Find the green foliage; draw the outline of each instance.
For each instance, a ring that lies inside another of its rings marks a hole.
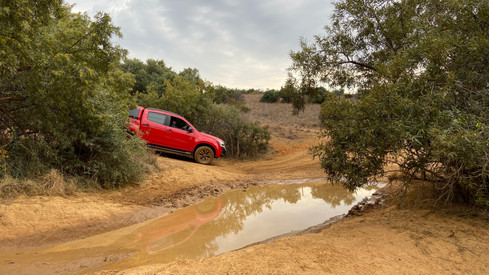
[[[287,86],[287,85],[283,87],[282,86],[280,92],[283,104],[284,103],[290,103],[292,102],[292,98],[291,98],[296,92],[294,87],[292,86]]]
[[[247,92],[243,90],[234,89],[230,89],[223,86],[218,85],[218,86],[213,87],[214,98],[214,102],[217,104],[222,104],[222,103],[234,105],[239,105],[239,103],[243,103],[244,101],[244,94]]]
[[[225,104],[229,106],[233,106],[243,112],[249,112],[250,108],[245,105],[244,95],[249,91],[246,90],[232,89],[219,85],[217,86],[212,86],[208,87],[210,91],[207,92],[213,93],[214,103],[219,104]]]
[[[260,102],[273,103],[275,103],[279,101],[280,99],[280,92],[275,90],[268,90],[264,92],[262,98],[261,96]]]
[[[131,73],[135,78],[135,82],[132,91],[133,94],[137,92],[144,93],[148,92],[148,89],[152,89],[157,91],[159,95],[163,94],[165,92],[165,88],[162,84],[165,80],[172,81],[178,75],[166,66],[163,60],[158,60],[148,59],[145,63],[137,59],[129,59],[125,60],[121,67],[124,72]]]
[[[222,107],[216,106],[208,118],[205,127],[206,131],[221,138],[225,141],[227,149],[227,154],[236,157],[254,157],[266,153],[268,150],[268,143],[271,137],[267,127],[262,127],[256,123],[246,123],[241,118],[240,111],[234,107]]]
[[[133,157],[126,154],[140,152],[141,146],[126,140],[123,129],[127,116],[128,92],[133,83],[131,76],[119,70],[120,62],[127,52],[111,43],[113,36],[120,36],[119,29],[112,25],[110,17],[106,14],[98,13],[93,20],[84,14],[74,14],[60,1],[3,1],[0,10],[0,40],[2,47],[0,51],[0,123],[0,147],[7,151],[8,162],[3,161],[5,173],[17,177],[29,177],[43,174],[54,168],[61,172],[90,178],[105,186],[119,185],[137,180],[141,174],[140,165],[135,164]]]
[[[370,1],[351,0],[337,2],[331,26],[325,27],[326,35],[317,36],[315,42],[309,45],[303,41],[301,51],[292,53],[293,64],[288,83],[296,88],[292,100],[297,110],[302,110],[315,87],[322,83],[332,87],[357,91],[356,100],[339,97],[328,96],[321,109],[321,119],[327,141],[314,149],[315,155],[320,157],[324,170],[335,180],[346,180],[345,185],[353,190],[384,172],[385,165],[391,163],[398,164],[407,181],[417,178],[429,180],[437,187],[439,198],[447,200],[457,199],[489,207],[488,181],[489,169],[489,46],[489,5],[484,0],[446,1],[384,1],[380,0]]]
[[[310,103],[317,104],[322,104],[325,100],[326,99],[329,92],[323,87],[317,87],[313,93],[313,96],[310,96]]]
[[[297,90],[293,85],[287,85],[283,87],[278,91],[276,90],[268,90],[264,92],[262,98],[261,96],[260,102],[273,103],[279,102],[286,103],[291,103],[300,100],[296,98],[298,94]],[[329,92],[323,87],[311,87],[309,89],[307,103],[315,104],[319,104],[323,103],[327,96]],[[337,90],[336,93],[340,96],[344,95],[341,93],[338,92],[343,90]]]
[[[192,122],[196,121],[194,126],[200,128],[205,121],[201,119],[207,117],[213,104],[209,94],[200,92],[203,88],[203,82],[198,86],[186,81],[179,76],[176,76],[172,83],[165,81],[163,85],[165,86],[166,93],[159,95],[158,92],[150,88],[148,93],[139,93],[136,95],[138,104],[142,106],[164,109],[173,112],[177,113],[185,117]]]

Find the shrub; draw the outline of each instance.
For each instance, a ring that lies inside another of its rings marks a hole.
[[[321,104],[325,101],[327,97],[329,92],[323,87],[322,87],[315,88],[316,91],[312,93],[311,97],[310,95],[310,103],[317,104]]]
[[[245,91],[236,89],[230,89],[219,85],[214,87],[213,86],[214,99],[214,103],[219,104],[233,104],[237,102],[244,102],[244,95]]]
[[[280,92],[273,90],[267,90],[263,95],[260,100],[260,102],[273,103],[275,103],[279,101],[280,97]]]
[[[256,123],[246,123],[241,118],[240,111],[234,107],[215,107],[213,110],[213,114],[208,119],[207,124],[204,128],[206,132],[220,137],[225,141],[228,152],[225,154],[235,157],[243,158],[244,157],[256,157],[268,151],[268,143],[271,137],[267,127],[262,127]]]

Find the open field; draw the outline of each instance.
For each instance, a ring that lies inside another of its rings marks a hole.
[[[149,265],[127,270],[123,267],[99,272],[103,274],[215,274],[289,274],[293,273],[316,274],[349,274],[354,273],[369,274],[386,273],[417,274],[421,273],[440,274],[488,274],[489,267],[489,215],[477,209],[454,205],[434,208],[430,203],[405,204],[401,209],[395,188],[389,186],[385,189],[389,196],[385,205],[379,205],[369,211],[345,219],[318,233],[289,237],[267,244],[253,246],[214,257],[196,260],[179,261],[163,265]],[[319,123],[317,116],[319,106],[309,106],[299,118],[290,115],[291,105],[259,103],[259,95],[246,96],[246,103],[251,109],[246,118],[269,126],[272,134],[272,153],[260,159],[243,161],[222,159],[209,166],[200,165],[186,159],[158,157],[157,162],[161,170],[151,174],[139,185],[98,193],[76,193],[66,196],[21,197],[0,202],[0,255],[8,255],[9,251],[25,247],[33,247],[80,239],[147,220],[198,201],[209,195],[216,195],[228,189],[246,188],[264,181],[325,177],[319,164],[308,152],[308,148],[318,143]],[[0,273],[16,264],[15,260],[6,257],[0,259]],[[26,273],[54,273],[47,263],[39,263],[37,269]],[[77,271],[84,271],[81,265]]]

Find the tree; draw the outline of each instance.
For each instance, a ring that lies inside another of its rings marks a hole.
[[[260,99],[260,102],[271,103],[275,103],[279,101],[280,99],[280,92],[272,89],[273,90],[269,90],[265,91]]]
[[[35,1],[31,0],[3,1],[0,7],[0,134],[0,148],[6,150],[8,158],[6,173],[20,178],[44,173],[50,169],[57,169],[68,174],[85,176],[96,180],[103,185],[121,184],[137,179],[141,173],[133,158],[140,146],[131,144],[124,137],[123,127],[127,118],[128,92],[132,84],[131,76],[119,70],[120,60],[126,55],[126,51],[111,43],[112,36],[120,36],[119,29],[111,23],[111,19],[107,14],[99,13],[92,19],[85,14],[75,14],[60,0]]]
[[[391,162],[397,164],[406,179],[406,186],[416,178],[421,178],[431,181],[438,189],[438,199],[451,200],[456,198],[489,207],[489,3],[483,0],[446,1],[422,0],[391,1],[387,0],[345,0],[337,3],[331,25],[326,27],[324,35],[315,37],[314,43],[309,44],[303,40],[300,51],[290,53],[293,61],[288,82],[296,88],[296,95],[292,97],[295,107],[300,110],[304,109],[306,99],[313,88],[325,82],[328,86],[357,92],[357,101],[331,95],[321,107],[321,119],[327,141],[315,147],[314,154],[319,157],[325,172],[335,180],[344,180],[346,186],[352,190],[385,173],[384,167]]]
[[[132,92],[134,94],[138,92],[143,93],[148,92],[148,89],[156,90],[160,95],[166,92],[163,84],[165,80],[172,81],[177,74],[171,70],[172,69],[166,66],[163,60],[159,60],[149,59],[145,63],[137,59],[126,59],[122,65],[122,69],[124,72],[131,73],[135,78],[135,83],[133,87]]]
[[[200,74],[198,70],[194,68],[186,68],[178,74],[182,79],[186,81],[191,83],[196,86],[203,86],[204,82],[200,77]]]

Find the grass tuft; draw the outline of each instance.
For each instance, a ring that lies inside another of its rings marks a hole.
[[[41,182],[42,194],[52,196],[64,196],[74,194],[77,188],[72,180],[66,181],[62,174],[61,174],[56,170],[51,170],[50,172],[43,176]]]

